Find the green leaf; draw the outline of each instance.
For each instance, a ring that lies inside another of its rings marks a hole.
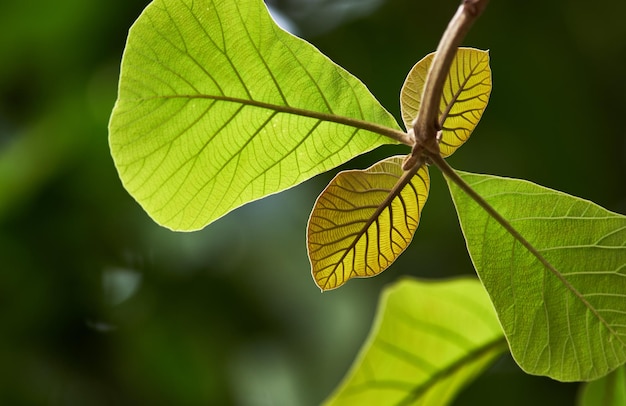
[[[489,366],[492,361],[506,350],[506,343],[489,298],[481,284],[475,279],[465,278],[438,282],[405,279],[384,290],[380,301],[375,322],[369,336],[351,370],[334,394],[327,400],[327,405],[399,405],[412,404],[440,406],[449,403],[459,391]]]
[[[157,223],[176,230],[197,230],[241,205],[288,188],[383,144],[397,142],[380,134],[402,139],[403,135],[392,116],[381,106],[360,81],[335,64],[308,43],[285,32],[274,23],[261,0],[218,1],[214,0],[156,0],[147,7],[130,30],[122,62],[118,97],[109,126],[111,152],[124,186]]]
[[[460,172],[460,176],[506,219],[535,249],[534,253],[526,248],[453,183],[448,181],[472,261],[493,302],[517,363],[528,373],[548,376],[563,381],[592,380],[603,376],[626,362],[626,217],[606,210],[593,203],[525,181]]]
[[[307,244],[314,280],[323,291],[339,287],[350,278],[375,276],[390,266],[409,244],[419,223],[421,212],[428,195],[429,185],[428,169],[423,164],[416,174],[402,171],[403,156],[394,156],[381,161],[366,170],[352,170],[339,173],[330,183],[317,199],[309,220],[307,230]]]
[[[471,48],[459,48],[445,82],[440,105],[440,126],[443,130],[440,145],[440,150],[443,157],[449,156],[467,140],[478,123],[487,105],[491,90],[491,74],[488,51],[483,51]],[[435,53],[431,53],[418,62],[410,71],[401,90],[401,107],[403,120],[407,129],[413,128],[412,122],[416,118],[421,102],[421,98],[427,74]]]
[[[625,367],[622,366],[603,378],[584,384],[582,387],[578,401],[578,406],[621,406],[626,405],[626,376]]]

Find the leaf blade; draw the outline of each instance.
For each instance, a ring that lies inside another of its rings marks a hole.
[[[564,381],[592,380],[605,375],[626,361],[626,301],[619,299],[626,295],[626,217],[610,212],[590,202],[525,181],[457,172],[502,215],[536,248],[544,263],[520,244],[456,186],[448,182],[473,263],[493,301],[516,361],[528,373],[547,376]]]
[[[342,382],[325,404],[331,405],[380,404],[405,404],[440,405],[450,403],[455,395],[506,350],[506,343],[489,298],[484,289],[476,279],[464,278],[446,281],[423,281],[406,278],[385,289],[380,300],[375,321],[368,337],[352,367]]]
[[[314,206],[307,227],[307,245],[314,281],[323,290],[338,288],[350,278],[375,276],[388,268],[410,243],[417,228],[429,189],[428,169],[423,165],[414,175],[402,170],[403,157],[395,156],[381,161],[365,170],[354,170],[341,172],[336,176],[319,196]]]
[[[123,58],[118,97],[109,126],[111,152],[124,186],[156,222],[176,230],[193,230],[201,228],[243,204],[286,189],[378,146],[395,141],[380,135],[380,131],[398,132],[395,120],[374,98],[360,81],[332,62],[311,45],[283,31],[273,22],[261,0],[246,0],[235,2],[176,0],[156,0],[147,7],[131,29]]]
[[[444,85],[440,106],[439,116],[442,133],[440,144],[441,155],[446,158],[457,150],[469,137],[480,120],[489,100],[491,89],[491,74],[488,51],[483,51],[471,48],[459,48],[452,64]],[[421,98],[427,74],[435,53],[431,53],[415,64],[407,76],[403,85],[400,98],[403,121],[407,129],[412,128],[412,122],[416,118],[421,102]]]

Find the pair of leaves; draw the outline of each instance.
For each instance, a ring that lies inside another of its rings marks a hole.
[[[367,277],[376,275],[385,270],[408,246],[418,225],[422,210],[428,195],[429,185],[428,169],[424,164],[415,171],[402,171],[402,157],[393,157],[381,161],[366,170],[355,170],[339,173],[321,194],[314,207],[308,225],[308,250],[314,279],[322,290],[335,289],[353,277]],[[488,101],[491,88],[491,74],[487,52],[461,47],[456,55],[446,80],[440,104],[440,126],[442,130],[440,147],[444,156],[450,155],[467,140],[480,119]],[[425,79],[434,55],[430,54],[417,63],[409,73],[402,89],[400,98],[403,118],[407,129],[411,128],[418,111]]]

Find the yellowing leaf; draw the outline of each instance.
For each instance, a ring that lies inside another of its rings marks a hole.
[[[445,157],[449,156],[467,140],[478,123],[488,102],[491,89],[491,71],[489,65],[489,52],[470,48],[459,48],[445,83],[440,104],[440,125],[443,130],[440,145],[441,155]],[[426,76],[435,54],[431,53],[418,62],[409,73],[401,90],[401,107],[403,120],[407,129],[410,129],[419,109]]]
[[[396,156],[381,161],[366,170],[352,170],[339,173],[317,199],[309,220],[307,234],[308,238],[307,242],[314,280],[322,290],[335,289],[351,278],[375,276],[390,266],[409,244],[418,225],[422,209],[428,195],[429,185],[428,169],[423,165],[416,174],[402,171],[402,157]]]

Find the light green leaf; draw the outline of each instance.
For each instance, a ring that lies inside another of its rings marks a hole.
[[[494,304],[515,360],[528,373],[548,376],[563,381],[592,380],[603,376],[626,362],[626,217],[606,210],[593,203],[525,181],[460,172],[460,176],[493,206],[537,251],[536,256],[518,242],[457,186],[448,181],[473,263]]]
[[[352,170],[339,173],[330,183],[317,199],[309,220],[307,230],[307,244],[314,280],[322,290],[330,290],[340,286],[352,277],[369,277],[377,275],[389,267],[406,248],[411,241],[418,225],[423,207],[428,195],[429,187],[428,170],[424,164],[417,172],[403,172],[402,167],[403,157],[397,156],[385,159],[365,170]]]
[[[492,361],[506,350],[506,342],[489,298],[481,284],[475,279],[465,278],[445,281],[420,281],[412,279],[401,280],[384,291],[379,303],[376,319],[369,336],[351,370],[334,394],[327,401],[326,405],[444,405],[450,402],[459,391],[489,366]]]
[[[626,405],[626,376],[625,367],[622,366],[603,378],[590,382],[584,384],[580,393],[578,401],[578,406],[622,406]]]
[[[111,152],[124,186],[157,223],[176,230],[193,230],[201,228],[239,206],[267,195],[286,189],[378,146],[395,141],[380,134],[402,139],[403,135],[392,116],[381,106],[360,81],[335,64],[308,43],[285,32],[274,23],[261,0],[156,0],[149,5],[131,28],[122,61],[119,94],[109,125]]]
[[[459,48],[453,61],[447,78],[444,84],[439,113],[442,136],[440,143],[440,152],[443,157],[449,156],[467,140],[478,123],[487,105],[492,87],[488,52],[471,48]],[[407,129],[412,128],[412,122],[417,116],[421,101],[425,80],[435,53],[431,53],[418,62],[410,71],[402,88],[400,100],[403,120]]]

